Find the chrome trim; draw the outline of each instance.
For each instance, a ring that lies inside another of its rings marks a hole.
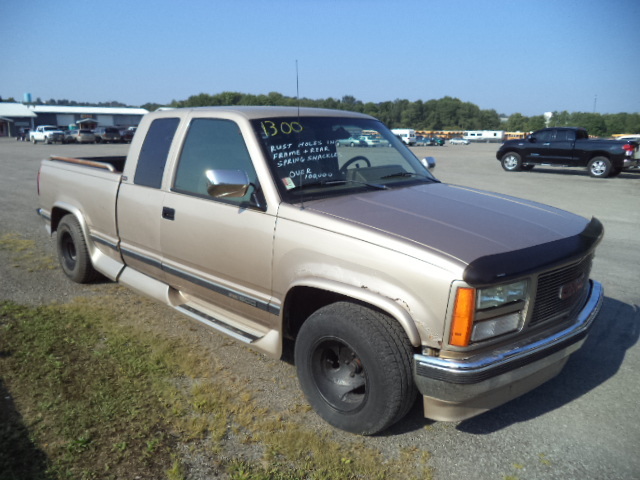
[[[540,340],[506,351],[492,352],[486,355],[477,355],[467,359],[449,359],[418,354],[414,355],[415,372],[416,377],[424,377],[455,384],[474,384],[535,362],[564,349],[570,354],[569,347],[585,339],[602,305],[604,295],[602,286],[599,282],[591,281],[591,288],[589,296],[584,306],[578,315],[575,323],[561,331]]]
[[[51,217],[44,209],[40,208],[39,208],[36,210],[38,214],[46,220],[49,221],[51,221]]]
[[[188,305],[184,304],[175,307],[176,310],[198,321],[245,343],[250,344],[261,338],[243,331],[192,307]]]

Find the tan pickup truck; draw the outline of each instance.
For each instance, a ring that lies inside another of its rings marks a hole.
[[[126,285],[267,354],[280,357],[285,339],[293,339],[295,363],[301,387],[316,412],[332,425],[351,432],[373,435],[403,418],[420,392],[426,418],[455,422],[484,412],[526,392],[558,374],[571,354],[582,345],[603,301],[602,286],[589,278],[595,249],[604,234],[601,223],[533,202],[439,182],[413,153],[378,120],[363,114],[319,109],[264,107],[219,107],[170,110],[144,116],[126,157],[81,159],[53,157],[42,162],[38,181],[40,212],[50,233],[55,233],[62,270],[75,282],[90,282],[99,274]],[[352,146],[344,140],[370,134],[381,140],[378,147]]]

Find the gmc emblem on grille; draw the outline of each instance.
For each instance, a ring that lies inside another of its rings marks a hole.
[[[561,286],[559,290],[559,295],[558,295],[561,300],[565,300],[573,296],[581,291],[584,285],[585,281],[585,274],[583,273],[576,279],[566,284]]]

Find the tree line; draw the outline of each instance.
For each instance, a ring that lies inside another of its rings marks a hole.
[[[606,114],[578,112],[556,112],[547,120],[544,115],[527,117],[518,112],[508,116],[499,114],[493,109],[484,110],[472,103],[448,96],[435,100],[411,102],[405,99],[375,103],[361,101],[352,96],[344,96],[340,99],[331,98],[316,100],[305,98],[299,99],[272,92],[266,95],[255,95],[236,92],[223,92],[213,95],[203,93],[192,96],[185,100],[173,101],[169,106],[174,108],[187,107],[237,105],[272,105],[314,107],[349,110],[368,114],[378,118],[391,128],[413,128],[417,130],[498,130],[528,132],[533,131],[549,126],[578,126],[586,128],[591,135],[602,136],[640,132],[640,113],[628,113]],[[151,110],[161,105],[149,104]]]
[[[508,116],[499,114],[493,109],[484,110],[472,103],[448,96],[439,99],[410,101],[405,99],[380,102],[363,102],[350,95],[340,98],[312,99],[291,97],[275,92],[257,95],[226,91],[214,95],[203,93],[191,96],[185,100],[174,100],[168,105],[149,103],[140,106],[150,111],[163,107],[181,108],[186,107],[247,105],[290,106],[314,107],[347,110],[368,114],[378,118],[391,128],[413,128],[417,130],[498,130],[528,132],[549,126],[578,126],[586,128],[591,135],[606,137],[615,134],[640,133],[640,113],[628,113],[606,114],[578,112],[556,112],[548,119],[541,115],[527,117],[518,112]],[[69,100],[51,100],[44,102],[38,97],[34,104],[73,106],[127,107],[127,105],[116,101],[96,103],[80,103]],[[11,98],[5,101],[15,101]]]

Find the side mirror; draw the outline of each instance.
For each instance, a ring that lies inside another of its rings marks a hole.
[[[525,138],[531,143],[536,143],[536,138],[530,135],[529,135]]]
[[[217,198],[229,197],[232,198],[237,198],[245,196],[250,185],[249,179],[245,171],[241,170],[207,170],[205,173],[207,185],[207,191],[210,196]]]
[[[435,168],[436,164],[436,159],[433,157],[426,157],[421,160],[421,162],[427,169],[432,170]]]

